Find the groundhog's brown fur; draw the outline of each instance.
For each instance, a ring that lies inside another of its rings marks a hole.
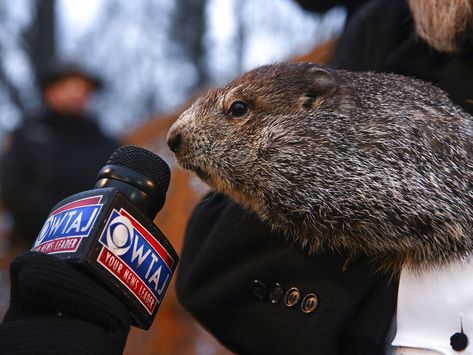
[[[278,64],[258,68],[198,99],[172,126],[168,135],[168,142],[182,167],[193,170],[206,182],[258,213],[261,218],[311,251],[321,248],[347,249],[353,253],[364,253],[377,257],[386,269],[397,270],[403,265],[418,266],[435,265],[466,256],[473,251],[473,194],[472,187],[473,165],[473,118],[451,103],[445,93],[428,83],[393,74],[357,73],[321,68],[311,64]]]

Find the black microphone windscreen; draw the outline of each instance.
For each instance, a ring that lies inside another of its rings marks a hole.
[[[114,165],[126,167],[139,173],[145,176],[154,182],[159,193],[165,196],[170,182],[170,169],[166,162],[161,158],[155,154],[143,148],[129,145],[124,145],[119,148],[112,154],[107,162],[107,165]]]

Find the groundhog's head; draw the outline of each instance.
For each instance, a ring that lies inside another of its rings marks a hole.
[[[472,176],[473,166],[473,125],[471,117],[453,104],[441,90],[421,81],[391,74],[355,73],[326,69],[310,64],[277,64],[262,67],[251,71],[222,88],[213,90],[199,99],[174,123],[168,134],[168,144],[182,167],[196,172],[205,182],[253,210],[274,227],[314,250],[324,245],[334,248],[347,248],[375,255],[393,256],[401,263],[405,261],[415,264],[439,261],[473,250],[471,235],[473,210]]]
[[[223,87],[211,91],[199,99],[174,123],[168,134],[168,144],[182,167],[193,171],[211,186],[235,198],[240,202],[257,210],[262,206],[255,205],[263,198],[262,194],[275,192],[272,186],[279,190],[286,185],[285,179],[299,177],[296,167],[309,131],[305,128],[317,110],[336,90],[337,86],[333,75],[327,70],[308,64],[297,65],[279,64],[259,68],[246,74]]]

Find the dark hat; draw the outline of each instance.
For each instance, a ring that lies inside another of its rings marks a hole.
[[[82,78],[86,80],[92,84],[95,90],[100,90],[103,86],[103,81],[97,76],[81,67],[75,63],[56,60],[52,60],[40,73],[38,77],[41,90],[43,90],[48,86],[53,83],[57,81],[68,77],[77,76]]]

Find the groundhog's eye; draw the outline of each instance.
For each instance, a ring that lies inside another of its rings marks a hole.
[[[229,115],[234,118],[240,118],[246,115],[248,111],[248,106],[246,102],[242,101],[236,101],[231,104],[229,111]]]

